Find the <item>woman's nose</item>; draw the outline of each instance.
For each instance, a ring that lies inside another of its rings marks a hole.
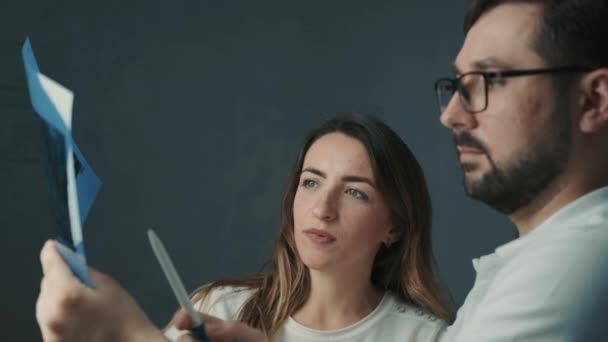
[[[325,191],[327,192],[320,193],[318,198],[313,208],[312,212],[315,217],[320,220],[325,221],[334,221],[337,217],[336,202],[337,200],[335,194],[329,191]]]

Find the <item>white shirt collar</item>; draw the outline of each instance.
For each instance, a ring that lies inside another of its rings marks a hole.
[[[512,256],[531,241],[541,239],[548,234],[554,234],[564,229],[572,229],[572,227],[582,227],[587,223],[595,219],[594,212],[600,211],[608,209],[608,186],[595,190],[571,202],[559,210],[530,232],[523,236],[496,248],[495,252],[499,256],[505,258]],[[568,224],[571,222],[577,222],[576,225]]]

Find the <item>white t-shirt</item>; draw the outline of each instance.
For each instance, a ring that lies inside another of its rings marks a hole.
[[[300,324],[290,317],[276,335],[273,341],[278,342],[327,342],[331,341],[358,342],[389,342],[393,341],[406,342],[432,342],[436,341],[446,325],[443,321],[410,304],[404,303],[394,295],[386,292],[379,305],[367,316],[358,322],[348,327],[336,330],[318,330],[308,328]],[[223,287],[213,290],[201,308],[198,304],[199,310],[223,319],[236,319],[243,305],[252,294],[254,290],[241,289],[230,287]],[[166,337],[172,340],[176,339],[182,332],[172,327],[165,333]]]
[[[574,341],[608,341],[608,187],[604,187],[582,197],[561,209],[529,233],[496,249],[495,253],[473,260],[477,274],[475,284],[458,312],[456,321],[446,332],[441,342],[495,342],[502,341],[551,342]]]

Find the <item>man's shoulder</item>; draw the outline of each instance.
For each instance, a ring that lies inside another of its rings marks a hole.
[[[510,311],[524,311],[533,309],[539,312],[547,311],[562,312],[565,316],[580,304],[592,306],[594,301],[606,301],[608,297],[607,293],[608,275],[608,220],[598,220],[594,222],[582,222],[563,227],[555,234],[544,234],[530,241],[525,246],[497,259],[498,269],[488,288],[484,303],[500,310],[510,307]]]
[[[514,268],[525,264],[525,269],[533,269],[537,267],[548,269],[564,269],[569,265],[574,269],[578,268],[580,262],[592,267],[601,267],[608,266],[608,218],[600,219],[596,217],[588,219],[582,222],[569,224],[554,234],[544,234],[532,241],[505,260],[505,264],[514,264]]]

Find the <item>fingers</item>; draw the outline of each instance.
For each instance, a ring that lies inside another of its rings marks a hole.
[[[91,283],[94,289],[101,289],[110,290],[120,288],[122,288],[120,284],[113,278],[107,274],[100,271],[88,265],[88,270]]]
[[[217,324],[223,322],[225,322],[225,320],[223,320],[214,316],[203,313],[201,313],[201,319],[202,319],[204,324],[206,325],[213,324]]]
[[[43,274],[46,275],[49,271],[53,269],[57,269],[61,272],[65,272],[71,275],[71,272],[57,251],[55,241],[51,240],[47,240],[41,249],[40,258]]]
[[[53,240],[47,240],[42,249],[40,255],[40,259],[43,271],[43,277],[41,281],[41,294],[51,295],[51,298],[59,299],[59,303],[63,307],[67,305],[69,307],[76,300],[78,296],[82,295],[82,291],[85,287],[74,275],[57,251],[57,248]]]
[[[54,270],[50,270],[41,282],[41,290],[36,302],[35,316],[41,330],[44,341],[52,341],[59,340],[57,336],[68,336],[73,324],[73,313],[78,312],[81,305],[82,289],[73,287],[74,283],[78,286],[77,281],[67,281]]]
[[[60,248],[59,243],[53,240],[47,240],[42,249],[40,255],[40,259],[44,276],[41,285],[41,290],[43,289],[43,285],[45,282],[45,278],[48,278],[52,272],[53,281],[47,281],[47,283],[60,284],[64,284],[68,282],[73,282],[72,286],[81,287],[85,286],[76,285],[76,281],[79,285],[81,282],[76,278],[68,265],[63,259],[57,249]],[[88,267],[88,271],[91,281],[95,288],[105,288],[118,286],[116,282],[109,276],[91,267]],[[63,282],[57,283],[56,281],[60,280]],[[66,249],[67,247],[62,246],[60,247]],[[65,251],[69,253],[72,251]]]
[[[232,320],[223,320],[213,316],[201,313],[201,317],[205,328],[205,332],[212,341],[221,342],[230,342],[234,341],[247,342],[268,342],[268,339],[261,331],[248,326],[240,322]],[[172,323],[178,330],[190,330],[194,328],[194,325],[190,318],[184,310],[179,310],[173,315]],[[193,342],[198,341],[190,334],[184,334],[176,341],[181,342]]]
[[[172,319],[172,323],[177,329],[182,330],[190,330],[194,328],[194,325],[192,321],[186,312],[182,309],[179,309],[174,315]]]
[[[207,314],[201,313],[201,317],[205,328],[205,333],[213,340],[224,341],[228,341],[231,336],[230,331],[225,331],[230,327],[227,327],[227,322],[229,322]]]
[[[45,242],[40,254],[40,261],[42,266],[43,276],[40,285],[40,292],[36,304],[36,317],[45,341],[51,341],[60,340],[58,336],[68,336],[73,324],[73,313],[79,311],[81,305],[85,287],[80,282],[73,274],[58,252],[54,240],[49,240]]]
[[[51,299],[58,299],[61,306],[70,306],[75,299],[82,294],[81,291],[84,287],[74,275],[57,251],[54,240],[47,240],[42,249],[40,255],[40,259],[44,275],[41,281],[41,294],[51,295]]]
[[[41,251],[40,258],[44,274],[41,284],[40,292],[36,305],[36,316],[44,341],[123,341],[156,341],[163,337],[149,320],[134,300],[115,280],[99,271],[89,268],[88,270],[94,289],[89,288],[82,284],[63,259],[64,254],[72,251],[63,251],[60,245],[56,245],[54,241],[47,241]]]

